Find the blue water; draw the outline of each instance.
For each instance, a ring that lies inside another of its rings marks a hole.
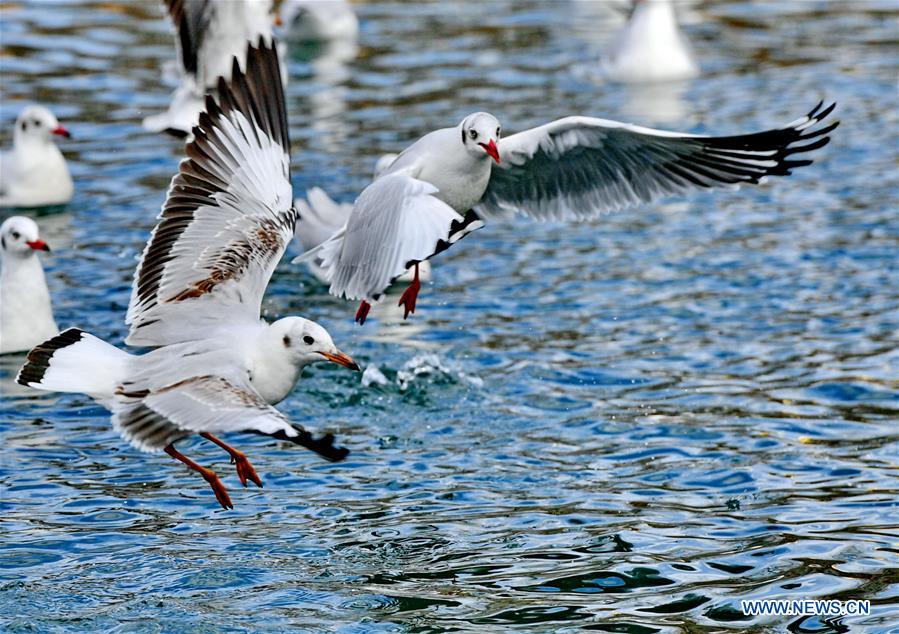
[[[84,396],[30,392],[10,384],[22,357],[2,357],[0,627],[5,631],[203,632],[224,631],[439,632],[705,631],[884,632],[899,629],[899,190],[897,138],[899,34],[895,1],[774,2],[726,0],[689,7],[684,18],[705,75],[688,85],[647,92],[599,82],[595,63],[621,18],[603,3],[490,1],[473,3],[368,3],[356,5],[363,25],[357,51],[346,60],[325,47],[291,45],[288,92],[296,191],[318,184],[341,201],[357,195],[378,156],[480,108],[495,112],[509,132],[576,112],[676,129],[733,133],[790,122],[823,98],[836,100],[842,123],[812,166],[758,188],[704,193],[609,215],[584,225],[497,222],[440,256],[412,321],[378,310],[362,329],[352,323],[354,306],[329,296],[304,268],[283,261],[268,290],[266,317],[301,314],[325,323],[339,346],[384,375],[386,383],[366,386],[343,368],[313,367],[280,409],[312,429],[333,431],[353,452],[343,464],[327,464],[311,453],[255,436],[228,438],[251,457],[266,486],[242,490],[224,453],[207,442],[184,442],[181,450],[217,470],[231,490],[235,511],[220,511],[204,481],[163,455],[144,455],[125,445],[111,429],[107,413]],[[169,29],[156,2],[9,2],[0,8],[3,145],[21,104],[34,100],[50,105],[76,137],[63,144],[78,188],[72,205],[37,218],[54,253],[44,259],[59,321],[121,343],[132,272],[182,152],[179,141],[143,132],[139,120],[164,108],[172,87],[160,70],[174,55]],[[871,614],[852,617],[743,617],[739,600],[752,598],[870,599]]]

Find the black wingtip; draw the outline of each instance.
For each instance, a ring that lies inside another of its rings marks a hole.
[[[830,115],[831,111],[832,113],[835,108],[838,102],[832,102],[825,110],[819,113],[816,118],[819,120],[823,120],[825,118]]]
[[[316,440],[307,430],[297,426],[293,426],[297,433],[297,436],[289,436],[282,430],[270,435],[274,438],[287,441],[304,447],[311,450],[332,462],[339,462],[345,459],[350,453],[349,449],[342,447],[335,447],[333,443],[335,439],[334,434],[328,433]]]
[[[232,58],[230,77],[218,76],[215,91],[205,94],[205,108],[192,132],[194,137],[209,136],[216,124],[218,117],[235,109],[241,110],[244,115],[252,119],[270,136],[283,147],[289,148],[289,138],[286,114],[286,106],[281,78],[281,68],[276,39],[260,36],[255,46],[251,41],[247,43],[246,61],[243,70],[237,57]]]
[[[816,105],[806,116],[810,119],[814,118],[819,109],[823,106],[824,102],[822,98]]]
[[[16,382],[27,387],[33,384],[40,384],[50,364],[51,359],[56,351],[74,344],[81,340],[84,331],[77,328],[69,328],[35,347],[28,353],[26,362],[17,374]]]

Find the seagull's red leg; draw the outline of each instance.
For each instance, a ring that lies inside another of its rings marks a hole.
[[[399,306],[404,306],[404,319],[408,318],[409,314],[414,314],[416,305],[417,296],[420,290],[419,269],[419,264],[415,263],[415,272],[413,280],[402,295],[398,303]]]
[[[371,307],[371,304],[364,300],[362,300],[359,306],[355,316],[355,321],[362,325],[365,321]]]
[[[209,469],[203,467],[185,456],[176,450],[172,444],[170,444],[164,448],[165,452],[175,459],[180,461],[192,469],[200,473],[203,478],[208,482],[213,490],[218,501],[225,510],[233,509],[233,505],[225,488],[215,473]]]
[[[263,484],[252,465],[247,458],[245,454],[240,451],[235,449],[210,433],[203,432],[199,435],[216,444],[229,453],[232,464],[235,464],[237,473],[243,486],[246,487],[248,478],[261,488]]]

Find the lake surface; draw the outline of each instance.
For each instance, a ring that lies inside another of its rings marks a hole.
[[[727,134],[782,125],[802,115],[820,99],[836,100],[842,123],[812,166],[758,188],[697,194],[579,224],[494,223],[438,258],[413,320],[377,308],[362,329],[351,322],[356,306],[331,297],[302,266],[281,262],[264,303],[268,319],[298,313],[324,323],[340,347],[384,377],[371,384],[338,367],[314,367],[280,408],[311,429],[333,431],[353,453],[341,464],[328,464],[309,452],[256,436],[228,438],[250,456],[266,486],[242,490],[224,453],[206,441],[183,442],[180,449],[222,475],[237,508],[220,511],[206,483],[164,455],[141,454],[116,437],[106,412],[84,396],[35,393],[10,384],[22,356],[2,357],[0,625],[4,631],[205,632],[221,631],[466,632],[689,631],[889,632],[899,629],[899,156],[897,145],[899,31],[895,1],[774,2],[718,1],[685,6],[684,22],[704,71],[696,82],[647,90],[604,84],[596,76],[597,60],[622,18],[603,2],[358,3],[361,30],[355,52],[291,42],[288,92],[295,191],[319,185],[340,201],[351,201],[365,185],[375,159],[478,109],[495,112],[509,133],[570,114],[586,114],[681,130]],[[182,153],[180,141],[141,130],[141,117],[163,110],[174,86],[162,70],[175,57],[169,26],[156,2],[71,1],[0,4],[3,145],[20,106],[31,100],[50,105],[75,138],[62,144],[77,185],[74,203],[38,218],[54,253],[44,258],[60,327],[76,325],[120,344],[133,269]],[[852,617],[743,617],[739,601],[758,598],[870,599],[871,614]]]

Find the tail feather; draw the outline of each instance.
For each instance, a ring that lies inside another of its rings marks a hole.
[[[69,328],[29,351],[26,362],[16,377],[17,383],[42,390],[83,393],[99,399],[113,397],[130,355],[92,335],[77,328]]]

